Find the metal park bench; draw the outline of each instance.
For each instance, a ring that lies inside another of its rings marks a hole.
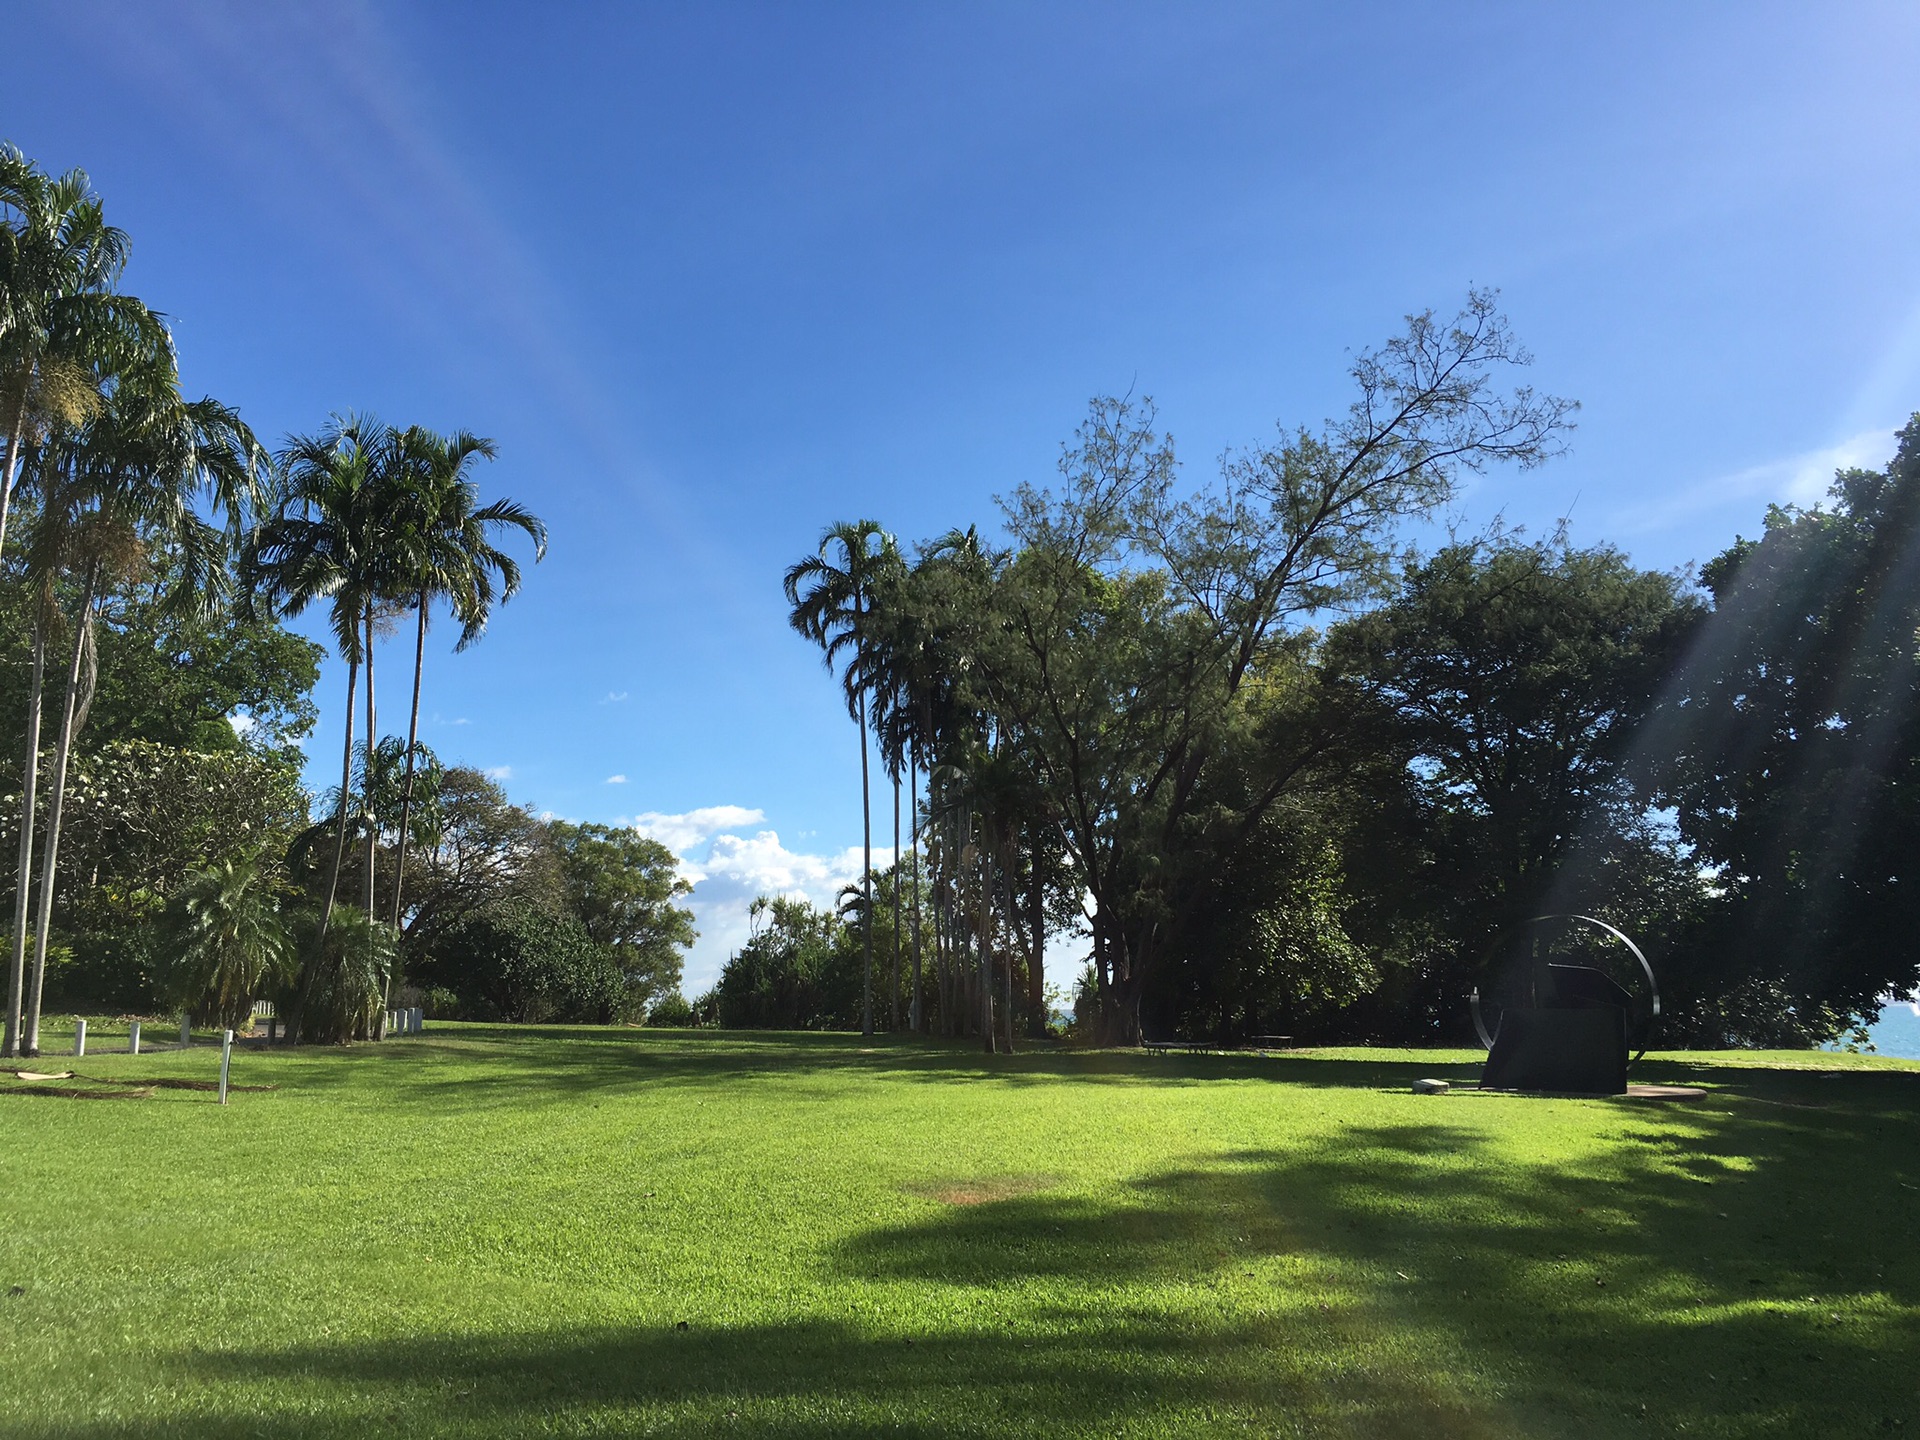
[[[1249,1037],[1246,1041],[1220,1044],[1169,1039],[1143,1039],[1143,1048],[1150,1054],[1184,1053],[1193,1054],[1219,1053],[1224,1054],[1252,1052],[1264,1054],[1271,1050],[1284,1049],[1292,1045],[1292,1036],[1261,1035]]]

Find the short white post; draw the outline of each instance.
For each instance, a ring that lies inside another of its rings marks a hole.
[[[234,1031],[228,1029],[223,1031],[222,1049],[219,1082],[219,1103],[225,1106],[228,1102],[229,1074]]]
[[[424,1016],[422,1007],[412,1007],[412,1026],[414,1033],[421,1033],[424,1028]]]
[[[191,1042],[191,1015],[183,1012],[181,1019],[180,1033],[181,1047],[185,1048],[189,1047]]]
[[[84,1018],[77,1018],[74,1047],[74,1057],[84,1057],[86,1041],[87,1023]]]
[[[141,1022],[137,1019],[130,1022],[129,1041],[129,1054],[136,1055],[140,1054],[141,1030]]]

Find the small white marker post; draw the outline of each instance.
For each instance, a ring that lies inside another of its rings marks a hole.
[[[180,1037],[182,1048],[189,1048],[191,1041],[191,1019],[189,1014],[183,1013],[181,1018]]]
[[[84,1057],[86,1040],[87,1023],[84,1018],[77,1018],[74,1048],[74,1057]]]
[[[231,1029],[223,1030],[222,1049],[219,1082],[219,1103],[224,1106],[228,1103],[229,1076],[233,1034]]]
[[[133,1019],[130,1023],[129,1042],[129,1054],[136,1055],[140,1054],[141,1030],[141,1022]]]

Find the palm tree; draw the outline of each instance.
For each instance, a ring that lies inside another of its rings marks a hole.
[[[169,354],[169,341],[160,319],[137,299],[114,292],[130,248],[126,233],[105,224],[103,208],[84,171],[76,169],[54,180],[11,145],[0,144],[0,425],[4,425],[4,459],[0,461],[0,550],[4,546],[10,502],[23,450],[38,423],[77,425],[100,408],[102,380],[125,371],[159,367]]]
[[[872,862],[870,784],[867,734],[869,666],[862,664],[863,645],[871,658],[872,635],[867,622],[876,583],[900,561],[894,538],[873,520],[836,523],[824,532],[815,554],[788,568],[784,583],[793,629],[822,647],[823,661],[831,671],[837,659],[846,658],[843,682],[851,715],[855,718],[859,729],[863,823],[864,948],[863,1035],[873,1035],[872,994],[873,977],[871,880]]]
[[[236,860],[230,859],[190,876],[170,905],[169,927],[173,953],[171,987],[184,1012],[204,1014],[222,1026],[236,1027],[243,1022],[263,985],[280,977],[290,957],[289,940],[273,888],[258,856]]]
[[[315,436],[290,438],[278,457],[281,489],[275,511],[250,538],[242,569],[251,595],[269,609],[295,616],[320,599],[328,600],[328,620],[337,650],[348,666],[340,804],[334,850],[310,964],[304,975],[293,1023],[302,1039],[309,1029],[304,1011],[328,954],[327,937],[337,897],[349,822],[345,798],[353,791],[354,709],[360,666],[370,661],[377,606],[393,593],[402,562],[388,510],[393,503],[399,440],[394,432],[370,416],[336,416]],[[375,718],[369,663],[369,736]]]
[[[903,771],[908,778],[908,803],[911,826],[909,852],[913,857],[913,966],[909,1004],[909,1029],[920,1030],[922,976],[919,855],[919,763],[923,741],[921,718],[927,696],[929,648],[914,571],[899,563],[879,575],[868,620],[869,643],[863,647],[861,664],[872,701],[872,717],[878,750],[893,786],[895,867],[893,904],[896,916],[904,915],[902,889],[900,794]],[[901,937],[896,923],[893,941],[895,1011],[891,1020],[898,1030],[898,997],[900,989]]]
[[[545,556],[547,533],[542,521],[512,500],[478,506],[478,488],[469,471],[476,458],[495,458],[494,441],[463,432],[444,437],[415,426],[400,438],[401,461],[407,482],[397,495],[401,551],[399,582],[406,584],[417,613],[416,654],[390,924],[398,934],[403,909],[402,888],[414,791],[424,651],[431,607],[436,598],[447,601],[463,628],[455,652],[463,651],[482,637],[495,602],[505,603],[518,592],[522,578],[516,561],[492,542],[495,531],[518,528],[534,543],[536,564]]]
[[[43,590],[40,614],[52,612],[52,578],[63,570],[81,577],[65,694],[52,764],[34,932],[34,955],[22,1029],[22,1052],[37,1055],[40,1006],[50,936],[65,787],[74,742],[82,722],[82,670],[91,651],[96,602],[105,584],[135,574],[145,562],[148,546],[157,542],[175,553],[178,572],[167,603],[206,611],[228,594],[231,541],[255,495],[259,447],[236,412],[214,400],[182,401],[170,358],[163,368],[117,379],[101,413],[80,429],[59,434],[42,464],[42,506],[26,565]],[[22,945],[29,864],[17,875],[16,945]],[[30,862],[30,813],[22,813],[22,859]],[[201,516],[202,505],[230,520],[226,534]],[[36,637],[36,673],[44,669],[44,626]],[[37,737],[39,696],[34,696],[28,730]]]
[[[113,292],[129,251],[126,234],[105,224],[101,205],[81,170],[51,180],[17,149],[0,143],[0,425],[5,447],[0,457],[0,548],[4,547],[10,506],[27,448],[58,430],[76,428],[101,411],[104,385],[121,373],[171,374],[171,347],[161,320],[136,299]],[[40,742],[39,727],[47,631],[58,619],[43,603],[36,618],[34,663],[28,719],[16,909],[0,1055],[19,1054],[24,1008],[25,934]],[[39,598],[50,603],[51,584]]]

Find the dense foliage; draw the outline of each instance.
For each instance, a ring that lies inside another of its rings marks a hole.
[[[680,953],[694,937],[672,855],[632,833],[533,818],[473,772],[445,771],[418,738],[429,621],[437,607],[457,621],[456,651],[474,644],[522,581],[519,563],[499,542],[517,534],[544,556],[545,526],[512,500],[482,502],[473,469],[495,453],[492,441],[341,414],[269,455],[231,406],[182,394],[175,347],[163,319],[117,288],[130,250],[81,171],[50,178],[17,150],[0,144],[0,732],[21,735],[0,761],[0,845],[16,855],[3,1051],[35,1055],[45,1005],[180,1010],[227,1025],[243,1023],[257,999],[274,999],[295,1038],[336,1041],[376,1034],[414,966],[440,979],[449,1008],[493,1015],[625,1019],[678,992]],[[300,778],[321,649],[281,623],[316,607],[348,672],[341,778],[315,822]],[[413,688],[405,739],[375,732],[374,638],[401,615],[413,621]]]
[[[513,500],[482,501],[476,476],[494,442],[342,413],[269,453],[229,405],[185,393],[164,319],[118,288],[130,248],[80,171],[56,178],[0,145],[0,734],[0,850],[14,855],[4,1051],[35,1054],[44,1005],[184,1010],[228,1022],[271,996],[301,1040],[374,1035],[399,996],[426,997],[438,1013],[519,1020],[694,1018],[730,1025],[935,1030],[1002,1049],[1055,1023],[1048,946],[1084,945],[1075,1027],[1106,1044],[1163,1034],[1463,1038],[1464,1002],[1531,916],[1579,911],[1630,928],[1653,954],[1666,984],[1668,1037],[1707,1043],[1804,1043],[1838,1035],[1920,980],[1907,940],[1920,915],[1920,418],[1885,472],[1845,471],[1825,507],[1783,508],[1689,579],[1640,570],[1617,549],[1495,532],[1412,553],[1402,527],[1434,519],[1469,471],[1546,463],[1564,447],[1575,406],[1514,381],[1530,359],[1485,291],[1356,357],[1347,412],[1225,456],[1213,480],[1191,483],[1149,400],[1095,400],[1047,488],[1017,483],[1001,500],[1002,543],[958,528],[909,550],[871,518],[837,523],[784,576],[791,623],[836,671],[860,745],[864,866],[832,914],[788,897],[757,904],[751,937],[695,1007],[679,997],[681,956],[695,936],[673,854],[630,829],[536,817],[475,770],[443,765],[418,736],[431,621],[446,616],[463,651],[523,582],[515,545],[544,556],[545,526]],[[313,797],[299,783],[321,650],[283,622],[315,613],[347,672],[338,785]],[[375,638],[400,619],[411,625],[412,693],[404,736],[376,728]],[[875,868],[874,757],[893,802],[892,867]]]
[[[926,885],[912,897],[915,984],[908,1024],[1005,1044],[1045,1020],[1044,937],[1088,946],[1076,1022],[1092,1039],[1287,1034],[1432,1040],[1469,1038],[1467,992],[1489,981],[1531,916],[1574,912],[1617,922],[1651,951],[1666,990],[1665,1038],[1707,1044],[1809,1043],[1838,1036],[1920,981],[1910,954],[1920,842],[1920,694],[1914,637],[1920,630],[1920,419],[1886,472],[1842,473],[1827,508],[1773,510],[1761,540],[1736,542],[1700,579],[1640,570],[1618,549],[1496,532],[1411,555],[1395,539],[1401,523],[1433,515],[1463,468],[1545,462],[1560,447],[1573,407],[1494,380],[1527,359],[1483,294],[1449,325],[1426,316],[1352,369],[1358,397],[1346,418],[1225,458],[1217,485],[1189,487],[1148,403],[1099,400],[1063,457],[1057,490],[1018,486],[1004,502],[1007,549],[956,530],[907,554],[876,522],[837,526],[788,580],[797,626],[841,666],[852,714],[874,723],[887,771],[915,786],[911,843]],[[737,983],[761,997],[770,954],[757,936]]]

